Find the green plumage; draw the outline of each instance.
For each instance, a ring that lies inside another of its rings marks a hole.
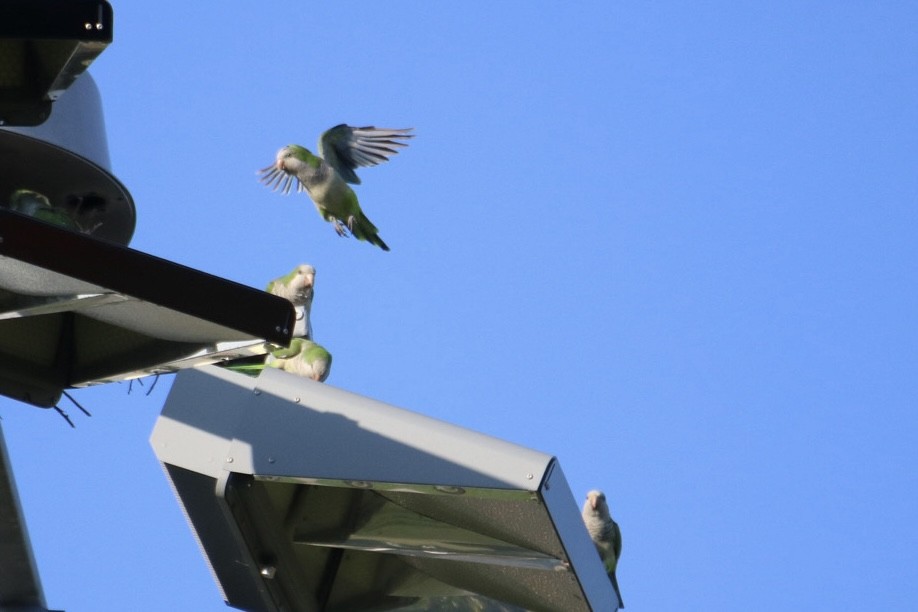
[[[18,189],[10,196],[9,208],[13,210],[29,216],[37,220],[70,230],[81,231],[80,226],[72,216],[65,211],[55,207],[51,204],[47,197],[40,193],[27,189]]]
[[[321,382],[325,381],[329,374],[332,361],[332,356],[325,348],[310,340],[303,338],[294,338],[288,348],[279,348],[271,352],[264,365],[281,369],[285,371]]]
[[[253,377],[259,376],[266,366],[279,369],[323,383],[329,377],[332,360],[332,356],[325,348],[310,340],[303,338],[293,338],[289,347],[283,347],[271,344],[266,345],[269,351],[265,356],[244,358],[222,365],[227,369]]]
[[[366,241],[388,251],[390,247],[378,236],[378,229],[362,211],[357,195],[349,185],[361,183],[354,170],[357,166],[370,166],[379,164],[398,152],[396,148],[408,146],[399,140],[412,137],[410,129],[390,129],[370,127],[357,128],[341,124],[323,133],[319,140],[319,156],[295,143],[282,148],[277,154],[274,164],[260,170],[261,180],[274,189],[289,193],[295,183],[297,191],[306,191],[322,218],[332,224],[339,235],[345,236],[349,233],[359,240]]]

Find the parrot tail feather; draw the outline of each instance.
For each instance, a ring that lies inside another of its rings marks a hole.
[[[374,234],[368,238],[367,241],[379,247],[385,251],[390,251],[390,247],[377,235],[379,234]]]
[[[389,246],[378,236],[378,230],[374,224],[361,212],[353,221],[351,229],[352,235],[359,240],[366,241],[380,248],[385,251],[390,251]]]

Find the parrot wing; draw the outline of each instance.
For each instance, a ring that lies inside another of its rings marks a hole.
[[[398,140],[414,137],[410,133],[413,128],[401,129],[377,128],[373,126],[357,127],[340,124],[326,131],[320,136],[318,146],[319,155],[348,183],[360,184],[360,180],[354,171],[357,167],[365,167],[378,165],[397,153],[399,148],[406,147],[407,143]]]

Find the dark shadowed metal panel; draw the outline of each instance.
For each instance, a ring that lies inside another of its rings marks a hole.
[[[44,609],[44,601],[42,591],[17,493],[10,463],[2,433],[0,428],[0,609]]]
[[[131,249],[37,221],[14,212],[0,209],[0,393],[37,405],[54,406],[63,388],[110,381],[158,372],[170,372],[202,362],[242,356],[262,351],[264,341],[287,345],[295,325],[295,310],[286,299]]]
[[[4,0],[0,5],[0,125],[38,125],[47,120],[52,111],[52,104],[107,46],[113,39],[113,15],[111,6],[105,0]]]

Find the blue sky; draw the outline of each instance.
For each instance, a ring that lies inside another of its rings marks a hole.
[[[918,8],[907,2],[692,2],[481,3],[460,5],[272,2],[248,6],[166,0],[157,3],[115,2],[115,41],[91,67],[103,97],[113,170],[138,205],[134,248],[258,288],[303,261],[317,267],[314,331],[336,358],[328,383],[558,456],[578,503],[589,488],[605,489],[624,536],[618,581],[630,610],[912,609],[918,596],[918,478],[916,228],[918,217]],[[54,413],[0,398],[0,413],[49,607],[71,611],[104,610],[226,609],[147,441],[172,382],[164,377],[149,396],[124,384],[75,392],[93,418],[72,410],[75,431]],[[254,174],[290,141],[313,147],[319,132],[341,122],[417,129],[412,145],[386,165],[362,170],[358,196],[392,252],[337,237],[303,195],[285,197],[264,188]]]

